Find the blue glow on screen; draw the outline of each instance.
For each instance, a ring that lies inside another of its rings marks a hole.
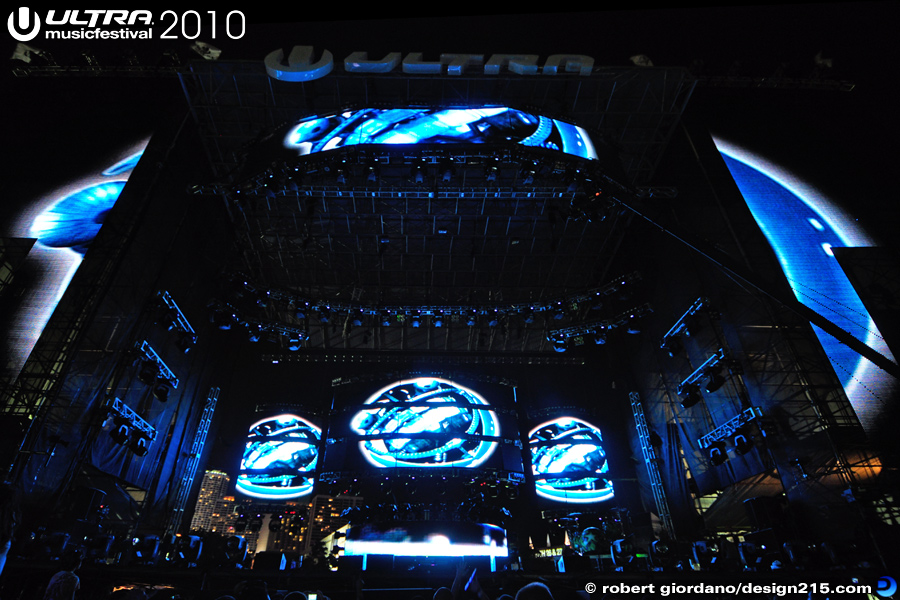
[[[751,212],[773,249],[798,300],[893,361],[889,349],[858,295],[833,254],[833,248],[875,245],[858,229],[854,222],[819,192],[777,166],[723,140],[714,140]],[[814,326],[818,339],[834,368],[863,427],[868,429],[872,426],[882,406],[879,396],[886,396],[894,384],[892,377],[828,334]]]
[[[378,468],[401,467],[476,467],[485,462],[495,450],[497,442],[481,438],[499,436],[500,428],[495,411],[487,410],[488,402],[471,390],[444,379],[432,378],[419,378],[397,382],[376,392],[363,404],[371,406],[360,410],[351,420],[351,428],[361,436],[375,436],[360,442],[360,450],[370,463]]]
[[[528,440],[532,458],[532,469],[535,479],[536,492],[540,496],[551,500],[570,503],[594,503],[613,499],[614,491],[612,482],[604,476],[609,470],[600,430],[586,421],[569,417],[560,417],[537,426],[529,434]]]
[[[40,264],[42,274],[40,280],[25,291],[17,314],[9,316],[11,325],[7,335],[10,354],[8,369],[17,374],[24,365],[54,310],[82,262],[84,253],[99,231],[106,216],[119,197],[133,170],[141,158],[149,140],[144,140],[135,144],[104,170],[86,172],[78,178],[35,200],[18,216],[16,223],[7,234],[12,237],[37,238],[37,242],[32,248],[27,260]]]
[[[311,494],[315,479],[314,473],[318,462],[318,448],[321,437],[321,429],[297,415],[283,414],[259,421],[251,425],[241,463],[241,470],[236,483],[236,490],[251,497],[270,499],[289,499]]]
[[[125,185],[124,180],[91,185],[66,196],[35,218],[29,234],[43,245],[56,248],[70,248],[83,255],[91,241],[95,238],[101,227],[105,216],[114,205]]]
[[[597,154],[589,135],[580,127],[554,119],[505,107],[485,107],[464,109],[362,109],[329,116],[317,116],[306,119],[295,125],[284,138],[284,146],[303,155],[359,144],[504,144],[513,143],[557,151],[587,159],[597,159]]]
[[[425,522],[407,522],[400,521],[383,524],[373,523],[351,527],[347,533],[344,548],[344,556],[375,555],[451,557],[478,556],[509,557],[506,531],[495,525],[478,523],[429,521]]]

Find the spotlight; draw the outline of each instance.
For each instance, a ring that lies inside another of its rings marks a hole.
[[[567,346],[565,338],[561,337],[554,337],[549,339],[551,343],[553,350],[557,352],[564,352],[567,350]]]
[[[684,348],[682,343],[679,337],[668,337],[664,342],[661,347],[662,349],[666,351],[669,357],[673,358],[682,352]]]
[[[708,450],[709,461],[712,466],[719,466],[728,460],[725,443],[720,441],[711,445]]]
[[[732,441],[735,448],[735,452],[739,455],[745,455],[753,449],[753,444],[750,438],[748,438],[744,433],[739,433],[734,436]]]
[[[251,342],[259,342],[261,337],[261,331],[258,327],[254,329],[248,329],[248,340]]]
[[[160,371],[159,366],[156,361],[150,360],[144,360],[142,363],[141,368],[138,375],[138,379],[142,382],[148,385],[151,385],[155,383]]]
[[[220,311],[216,311],[213,316],[213,322],[219,330],[230,330],[232,326],[232,319],[227,313]]]
[[[109,435],[117,444],[124,445],[128,443],[131,433],[131,429],[129,425],[119,418],[115,418],[114,423],[114,428],[110,431]]]
[[[175,343],[176,347],[184,353],[188,353],[195,345],[197,340],[196,336],[188,333],[184,333]]]
[[[593,337],[595,345],[602,345],[607,343],[607,337],[606,332],[600,331],[602,332],[595,332]]]
[[[321,323],[328,323],[330,319],[330,310],[328,306],[322,306],[318,308],[318,318]]]
[[[439,313],[434,316],[432,321],[433,325],[435,328],[439,328],[443,326],[443,318],[442,313]]]
[[[421,318],[419,315],[415,315],[411,317],[411,326],[417,328],[421,326]]]
[[[533,323],[534,319],[534,317],[533,308],[529,308],[523,312],[523,321],[528,324]]]
[[[291,351],[297,351],[301,349],[301,339],[297,336],[293,336],[289,338],[288,345],[288,349]]]
[[[144,456],[148,454],[149,448],[149,440],[142,435],[139,434],[134,436],[129,445],[131,451],[138,456]]]
[[[680,386],[677,393],[683,398],[681,403],[684,408],[689,408],[697,404],[703,400],[703,398],[699,391],[699,387],[695,384],[686,385]]]
[[[152,392],[154,397],[158,399],[161,402],[166,402],[171,388],[170,387],[169,382],[163,379],[157,379],[157,380]]]
[[[725,377],[722,374],[720,368],[714,368],[707,370],[706,375],[708,378],[704,388],[707,393],[713,393],[722,387],[726,381]]]
[[[477,322],[477,310],[473,309],[469,312],[466,323],[468,327],[475,326]]]

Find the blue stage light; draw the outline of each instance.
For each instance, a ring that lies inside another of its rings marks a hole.
[[[376,392],[365,402],[366,406],[352,418],[351,427],[358,434],[366,437],[360,444],[360,450],[368,461],[376,467],[477,467],[490,458],[498,443],[485,438],[497,437],[500,433],[497,415],[487,408],[488,402],[473,391],[446,380],[434,378],[420,378],[397,382]]]
[[[592,503],[606,501],[614,497],[613,483],[605,477],[609,470],[601,434],[598,428],[582,420],[569,417],[561,417],[534,427],[528,437],[532,458],[532,467],[537,495],[551,500],[573,503]]]

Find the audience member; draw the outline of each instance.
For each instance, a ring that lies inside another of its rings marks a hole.
[[[532,582],[522,587],[517,593],[514,600],[554,600],[549,587],[542,583],[538,582]]]
[[[75,552],[67,553],[61,560],[61,565],[62,570],[53,575],[48,584],[44,596],[44,600],[73,600],[76,592],[80,589],[80,578],[73,572],[81,567],[82,557],[80,553]]]

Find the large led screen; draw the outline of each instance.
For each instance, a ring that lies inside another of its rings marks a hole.
[[[148,141],[144,140],[121,153],[117,159],[94,171],[86,171],[78,178],[33,201],[22,210],[15,225],[8,233],[11,237],[35,238],[36,242],[27,259],[36,263],[41,275],[22,295],[14,314],[5,315],[7,366],[12,376],[16,375],[23,365],[78,268],[89,246],[100,230],[108,213],[114,206],[142,155]]]
[[[884,339],[834,255],[833,249],[839,247],[872,246],[872,241],[858,228],[853,220],[815,189],[778,166],[737,146],[717,138],[715,142],[751,212],[773,249],[798,300],[888,358],[894,359]],[[818,338],[838,375],[863,427],[869,429],[874,425],[882,404],[879,398],[887,397],[894,383],[893,378],[821,329],[814,327]]]
[[[377,391],[364,402],[365,406],[350,421],[354,432],[364,438],[359,444],[360,451],[369,463],[379,468],[408,467],[455,467],[468,468],[480,466],[494,453],[498,445],[493,439],[501,434],[498,418],[485,399],[472,390],[447,380],[435,378],[420,378],[400,381]]]
[[[361,144],[516,144],[553,150],[587,159],[597,159],[595,148],[588,134],[580,127],[554,119],[505,107],[484,107],[463,109],[380,109],[370,108],[345,112],[329,116],[319,116],[308,118],[293,126],[284,139],[284,146],[303,155]]]
[[[314,486],[322,430],[301,417],[291,414],[283,414],[266,418],[251,425],[241,463],[240,471],[236,484],[236,490],[251,497],[280,500],[294,498],[310,494]]]
[[[505,531],[495,525],[460,522],[417,521],[413,522],[374,523],[350,527],[347,534],[344,550],[346,556],[373,554],[377,555],[447,557],[482,556],[505,557],[509,555]]]
[[[555,501],[571,503],[594,503],[606,501],[614,497],[613,482],[608,478],[609,468],[600,430],[595,426],[581,419],[565,416],[542,423],[531,430],[528,437],[536,493],[543,498]]]

